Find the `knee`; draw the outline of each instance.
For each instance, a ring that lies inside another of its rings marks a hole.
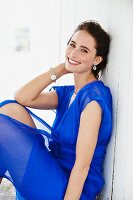
[[[10,103],[3,105],[0,109],[0,113],[3,114],[7,115],[21,122],[31,126],[34,127],[36,127],[35,124],[30,115],[27,111],[25,107],[17,103]]]
[[[21,113],[26,110],[25,109],[25,108],[19,104],[15,103],[10,103],[3,105],[0,109],[0,113],[10,115],[8,116]]]

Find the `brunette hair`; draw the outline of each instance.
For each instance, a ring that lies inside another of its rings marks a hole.
[[[108,56],[111,39],[111,36],[100,26],[98,22],[94,21],[90,20],[92,21],[85,21],[78,25],[70,39],[69,38],[68,45],[71,40],[72,37],[77,31],[82,30],[83,30],[89,33],[95,39],[96,43],[96,56],[100,56],[104,59],[97,65],[96,70],[91,69],[93,70],[92,71],[96,79],[97,78],[98,80],[99,76],[99,72],[103,73],[103,71],[105,68],[108,61]]]

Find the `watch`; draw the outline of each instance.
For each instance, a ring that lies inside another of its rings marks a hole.
[[[52,75],[50,77],[52,81],[56,82],[57,77],[55,72],[55,68],[52,68],[51,66],[50,70],[52,71]]]

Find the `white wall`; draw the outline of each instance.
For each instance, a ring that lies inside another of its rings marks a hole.
[[[133,135],[133,126],[132,124],[133,108],[132,104],[133,100],[133,92],[132,88],[133,80],[133,28],[133,0],[48,0],[0,0],[0,71],[0,100],[12,98],[14,91],[18,89],[22,85],[39,74],[47,70],[51,66],[64,61],[64,53],[66,46],[66,44],[77,24],[84,20],[91,19],[97,20],[105,29],[111,33],[112,37],[112,41],[108,68],[104,76],[105,83],[110,86],[113,95],[114,125],[111,141],[108,147],[105,163],[105,171],[104,171],[106,183],[103,192],[102,200],[133,200],[133,194],[132,185],[133,175],[132,171],[133,167],[133,155],[132,157],[133,147],[132,143]],[[30,38],[31,50],[28,52],[14,52],[14,45],[15,29],[21,27],[29,27],[30,33]],[[68,75],[57,80],[57,84],[69,84],[73,83],[73,79],[72,75]],[[50,112],[48,119],[45,116],[47,115],[47,111],[42,111],[40,115],[51,123],[54,117]]]
[[[55,1],[51,0],[46,1],[40,0],[11,0],[0,0],[0,55],[0,67],[1,71],[0,76],[0,93],[1,91],[0,100],[8,98],[12,98],[15,91],[28,81],[38,75],[49,69],[52,66],[59,63],[59,52],[60,30],[60,21],[61,19],[60,14],[61,10],[60,7],[60,0]],[[14,51],[15,41],[16,28],[22,28],[29,27],[30,33],[30,38],[31,50],[28,52],[18,52]],[[47,111],[43,111],[42,114],[43,118],[46,119]],[[51,116],[53,113],[51,112],[48,120],[49,120],[51,124]]]
[[[115,144],[114,145],[114,152],[115,150],[114,164],[113,185],[111,198],[115,200],[120,199],[129,200],[133,199],[133,194],[132,185],[133,175],[132,171],[133,161],[132,155],[133,151],[133,147],[132,143],[133,137],[132,132],[133,134],[132,120],[133,108],[132,104],[133,96],[132,89],[131,85],[133,84],[133,70],[132,72],[133,57],[133,1],[127,0],[119,0],[115,1],[110,1],[109,18],[109,28],[113,35],[112,49],[110,57],[109,72],[109,79],[113,90],[114,98],[114,110],[115,118],[114,125],[115,123],[114,130],[115,137],[114,140]]]

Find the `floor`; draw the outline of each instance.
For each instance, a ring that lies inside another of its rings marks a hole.
[[[9,180],[3,179],[1,184],[0,187],[0,200],[15,200],[15,192],[14,188],[11,183],[12,182],[7,181]]]

